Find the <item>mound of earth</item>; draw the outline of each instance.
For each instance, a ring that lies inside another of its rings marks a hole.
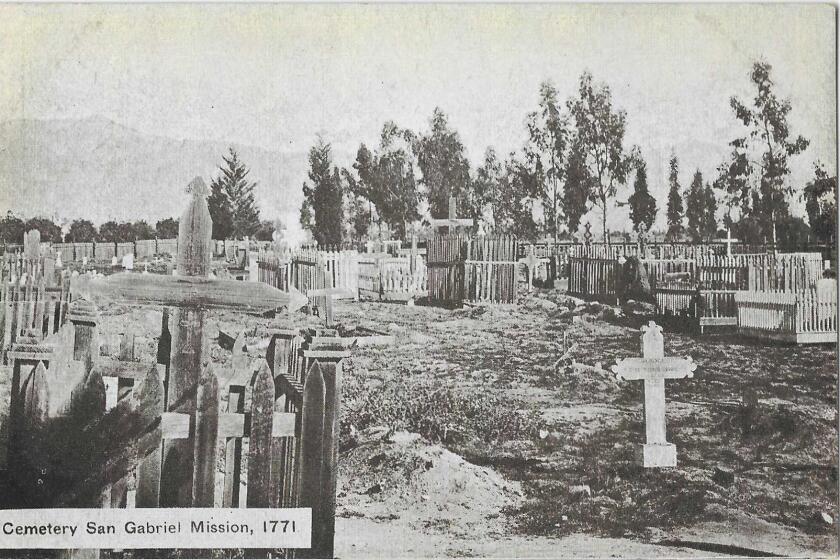
[[[493,532],[504,524],[502,510],[519,502],[521,492],[518,483],[507,480],[491,469],[474,465],[439,445],[426,443],[418,434],[398,432],[388,436],[387,431],[374,429],[366,434],[366,442],[342,455],[339,466],[337,516],[342,517],[360,517],[376,520],[398,520],[417,528],[445,531],[452,534],[471,534]]]

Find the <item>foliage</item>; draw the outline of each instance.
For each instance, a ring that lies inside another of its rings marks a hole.
[[[98,235],[96,240],[100,242],[123,242],[134,241],[134,230],[132,224],[128,222],[123,222],[119,223],[112,220],[102,224],[99,229]]]
[[[829,177],[820,164],[816,162],[814,179],[807,184],[803,191],[809,223],[813,233],[821,243],[829,244],[834,242],[837,231],[837,176]]]
[[[467,192],[470,186],[469,166],[464,147],[457,132],[449,128],[447,118],[441,109],[436,107],[430,122],[430,130],[413,140],[413,151],[422,174],[421,183],[425,188],[432,218],[444,218],[448,216],[448,201],[450,196],[456,196],[458,209],[467,207]]]
[[[730,208],[735,207],[739,209],[743,218],[751,218],[763,237],[773,238],[777,221],[788,215],[788,200],[794,190],[786,180],[790,172],[789,159],[803,152],[809,146],[809,141],[801,136],[792,137],[787,120],[791,107],[790,100],[778,98],[773,89],[774,83],[770,76],[772,68],[767,62],[754,62],[750,78],[757,91],[751,107],[734,96],[729,100],[735,116],[747,129],[747,135],[731,140],[732,151],[728,161],[720,166],[716,186],[726,191]]]
[[[601,209],[603,234],[607,237],[607,221],[608,201],[616,196],[617,186],[625,184],[629,172],[638,156],[635,146],[628,154],[623,147],[626,122],[626,112],[622,110],[614,110],[610,88],[606,84],[594,85],[591,74],[585,72],[580,76],[578,97],[569,100],[568,105],[576,130],[576,136],[573,141],[577,143],[590,180],[580,183],[589,187],[588,198]]]
[[[145,220],[139,220],[132,223],[133,238],[142,240],[153,239],[155,235],[155,231]]]
[[[342,244],[343,191],[341,174],[337,167],[331,172],[332,158],[330,144],[319,137],[316,145],[311,148],[309,154],[310,169],[308,175],[313,186],[304,181],[303,188],[305,201],[301,211],[301,225],[311,231],[316,242],[321,246]],[[311,208],[311,221],[304,223],[304,219]]]
[[[174,218],[165,218],[165,219],[157,221],[155,227],[155,233],[158,239],[169,239],[178,238],[179,220]]]
[[[358,430],[384,425],[394,430],[403,430],[418,433],[430,441],[454,444],[471,442],[475,440],[490,443],[532,437],[536,431],[535,419],[520,412],[504,397],[492,392],[478,390],[466,391],[443,386],[434,379],[403,377],[371,390],[370,380],[358,375],[347,376],[343,396],[343,407],[347,412],[341,416],[341,437],[346,440],[352,426]]]
[[[77,219],[71,222],[68,233],[66,237],[66,242],[91,242],[95,241],[97,234],[97,230],[91,221],[83,219]]]
[[[558,238],[562,195],[560,191],[560,184],[564,177],[565,167],[565,155],[569,134],[567,118],[561,114],[557,90],[553,84],[547,81],[540,84],[539,101],[539,109],[527,115],[528,142],[525,147],[525,164],[539,194],[543,210],[543,228],[545,233],[552,232],[555,242]]]
[[[14,215],[10,209],[0,221],[0,241],[7,243],[23,244],[25,230],[24,227],[24,221],[20,218]]]
[[[268,220],[261,221],[258,229],[253,234],[255,239],[259,241],[272,241],[273,239],[272,235],[275,229],[275,226],[273,222]]]
[[[646,164],[641,160],[637,167],[634,185],[634,193],[629,197],[630,215],[634,230],[638,232],[646,232],[650,230],[656,217],[656,201],[653,196],[649,193],[647,182]]]
[[[678,180],[679,168],[677,156],[672,154],[669,164],[669,190],[667,204],[667,214],[666,212],[668,230],[665,237],[669,240],[677,240],[683,234],[683,215],[684,211],[682,198],[680,192],[681,188]]]
[[[703,219],[701,223],[701,233],[703,238],[707,240],[713,239],[718,234],[718,224],[716,216],[717,208],[717,197],[711,184],[707,183],[704,192],[704,212]]]
[[[702,241],[703,233],[703,227],[706,216],[706,194],[704,188],[702,173],[698,170],[694,174],[691,185],[685,195],[685,215],[687,223],[687,233],[693,242],[698,243]]]
[[[505,162],[503,172],[500,176],[494,210],[495,229],[500,233],[514,234],[522,238],[533,239],[537,237],[538,225],[533,217],[534,193],[528,180],[529,173],[521,161],[516,158],[512,152]]]
[[[565,173],[566,181],[562,202],[563,210],[568,228],[570,233],[576,232],[580,225],[580,220],[590,209],[590,193],[594,192],[595,188],[585,160],[586,156],[580,143],[575,141],[570,148],[567,160]]]
[[[211,193],[208,199],[208,205],[213,223],[213,238],[218,239],[234,238],[239,239],[247,236],[252,237],[260,226],[259,211],[255,199],[254,190],[257,182],[248,182],[248,176],[250,171],[245,164],[240,161],[237,153],[231,146],[228,156],[223,156],[225,165],[219,167],[221,174],[213,179],[210,189]]]
[[[502,178],[502,163],[498,161],[496,153],[492,147],[488,147],[485,152],[484,162],[477,170],[471,181],[471,185],[467,197],[467,210],[469,215],[481,222],[490,222],[483,225],[487,226],[495,226],[494,222],[499,214],[499,189]],[[485,211],[489,210],[493,221],[486,220]]]
[[[48,218],[44,217],[34,217],[27,220],[24,225],[24,231],[38,230],[40,233],[40,238],[42,242],[51,242],[60,243],[62,240],[62,232],[61,227]]]
[[[348,189],[353,196],[369,201],[367,212],[363,211],[360,202],[354,202],[355,216],[353,229],[359,237],[367,232],[367,226],[363,225],[364,214],[368,214],[368,225],[371,215],[375,215],[380,227],[383,222],[400,237],[405,237],[405,224],[419,219],[418,205],[420,200],[420,195],[414,173],[413,144],[416,140],[413,133],[389,121],[384,124],[380,137],[380,144],[376,153],[372,153],[365,145],[361,144],[353,167],[358,175],[358,180],[348,171],[343,173],[348,185]]]
[[[367,235],[370,225],[372,210],[372,202],[357,194],[360,190],[359,182],[349,170],[342,168],[341,173],[344,180],[347,186],[345,190],[344,217],[345,230],[344,235],[347,239],[352,239],[360,241]]]

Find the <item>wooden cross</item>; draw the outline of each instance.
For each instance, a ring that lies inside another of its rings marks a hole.
[[[644,467],[676,467],[676,447],[666,441],[665,405],[665,396],[664,383],[665,379],[678,379],[692,376],[696,366],[689,358],[664,357],[664,343],[661,327],[650,321],[648,325],[642,327],[641,345],[643,357],[620,360],[611,368],[619,380],[645,380],[645,402],[644,406],[647,443],[642,447],[641,458]]]
[[[536,268],[541,262],[548,262],[548,259],[542,258],[538,258],[533,251],[530,251],[527,256],[519,260],[518,262],[525,265],[528,270],[528,291],[530,292],[532,289],[534,276]]]
[[[449,201],[448,218],[442,219],[431,219],[430,222],[433,229],[437,232],[438,228],[447,227],[452,234],[459,226],[464,227],[470,227],[473,223],[472,219],[461,219],[457,218],[456,205],[456,196],[450,196]]]
[[[725,242],[727,246],[727,257],[731,257],[732,253],[731,249],[732,247],[732,243],[740,242],[740,240],[731,237],[731,228],[727,228],[727,238],[721,238],[713,240],[719,242]]]
[[[353,297],[352,292],[345,288],[324,288],[320,289],[315,289],[307,290],[306,295],[310,300],[314,298],[324,298],[324,314],[325,326],[329,328],[334,325],[333,318],[333,299],[337,297]]]
[[[206,502],[212,489],[203,475],[213,476],[215,465],[199,464],[206,455],[194,453],[195,440],[202,441],[218,419],[212,420],[213,414],[197,414],[201,393],[199,389],[208,376],[206,371],[211,358],[207,338],[204,334],[207,308],[216,308],[263,312],[283,307],[298,309],[307,302],[303,294],[283,292],[264,283],[250,283],[209,278],[212,247],[211,234],[212,224],[206,200],[208,190],[202,179],[197,176],[190,184],[191,202],[179,221],[177,276],[120,274],[94,279],[79,277],[71,281],[71,292],[76,297],[95,297],[127,304],[172,306],[177,308],[173,314],[168,376],[166,380],[165,411],[187,415],[195,429],[189,437],[164,439],[161,468],[166,475],[167,488],[161,488],[159,505],[163,507],[187,507]]]

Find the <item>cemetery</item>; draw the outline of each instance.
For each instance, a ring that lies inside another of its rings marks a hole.
[[[823,51],[814,48],[807,63],[775,46],[781,25],[796,53],[829,12],[782,10],[736,32],[742,46],[707,47],[709,22],[735,37],[729,19],[681,5],[641,19],[628,6],[611,25],[590,7],[483,7],[491,17],[465,23],[464,7],[417,8],[415,22],[366,6],[256,6],[247,18],[230,5],[201,15],[184,5],[176,35],[152,5],[115,24],[105,6],[72,33],[86,54],[66,45],[68,61],[112,89],[74,100],[82,86],[58,61],[48,67],[17,50],[33,99],[15,120],[0,118],[0,194],[13,203],[0,212],[0,511],[79,508],[113,516],[199,508],[208,525],[233,512],[255,516],[303,509],[311,540],[262,548],[237,536],[227,549],[194,541],[176,549],[150,538],[146,548],[67,546],[0,551],[0,557],[44,558],[836,557],[840,551],[836,132],[821,108],[836,106],[834,83],[824,84]],[[122,41],[125,53],[143,52],[117,80],[88,34]],[[27,29],[29,49],[48,31],[50,48],[65,41],[60,19]],[[647,59],[670,63],[680,79],[660,80]]]
[[[198,177],[187,190],[192,193],[169,271],[148,272],[139,260],[105,269],[66,266],[74,262],[30,232],[21,251],[4,256],[3,329],[3,495],[27,506],[165,507],[169,505],[314,508],[313,549],[295,554],[352,556],[382,549],[378,534],[386,529],[417,536],[417,555],[483,554],[486,536],[507,533],[520,547],[537,552],[558,535],[582,534],[624,539],[626,553],[666,547],[679,556],[701,551],[796,554],[830,550],[837,478],[834,398],[835,348],[818,343],[836,339],[836,292],[819,293],[820,255],[734,253],[731,240],[715,245],[575,245],[527,244],[513,238],[472,234],[470,229],[391,246],[392,252],[293,250],[276,243],[218,251],[234,244],[211,242],[203,183]],[[700,302],[715,293],[731,294],[719,321],[693,322],[710,316]],[[71,453],[66,446],[86,433],[108,434]],[[801,324],[829,337],[792,338]]]

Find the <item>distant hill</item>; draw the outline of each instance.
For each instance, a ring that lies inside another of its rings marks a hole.
[[[81,217],[100,223],[109,219],[124,220],[146,219],[151,221],[180,214],[186,201],[184,188],[193,177],[200,175],[209,183],[229,145],[223,142],[172,138],[145,134],[100,117],[77,120],[13,120],[0,122],[0,211],[12,210],[27,217],[37,215],[71,219]],[[302,198],[301,187],[307,168],[306,152],[278,152],[259,147],[232,144],[251,171],[251,179],[258,182],[257,197],[263,219],[274,220],[280,214],[285,220],[296,219]]]

